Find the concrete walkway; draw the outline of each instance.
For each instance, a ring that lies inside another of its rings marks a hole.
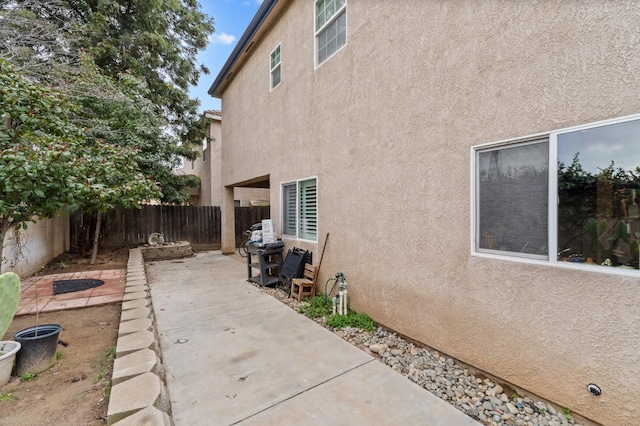
[[[173,417],[175,425],[407,425],[479,425],[475,421],[309,319],[291,309],[247,282],[245,265],[218,252],[207,252],[188,259],[147,263],[147,272]]]

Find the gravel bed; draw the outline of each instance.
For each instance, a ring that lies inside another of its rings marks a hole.
[[[379,327],[372,333],[356,328],[345,328],[341,330],[333,330],[338,336],[373,355],[386,365],[471,417],[486,425],[515,426],[548,426],[579,425],[573,417],[547,403],[520,396],[489,379],[479,377],[467,367],[457,363],[451,358],[446,358],[439,353],[417,346],[394,333]],[[271,295],[296,311],[305,303],[290,298],[282,289],[263,288],[258,286],[265,293]],[[324,317],[314,320],[324,326]]]

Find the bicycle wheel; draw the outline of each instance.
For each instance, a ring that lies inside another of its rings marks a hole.
[[[248,251],[248,245],[250,244],[250,240],[248,239],[244,241],[238,249],[239,254],[243,257],[247,257]]]

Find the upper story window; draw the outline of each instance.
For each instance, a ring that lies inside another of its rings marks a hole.
[[[473,247],[474,253],[524,258],[571,266],[576,268],[628,274],[638,272],[640,260],[640,117],[634,116],[555,131],[532,138],[474,147],[473,152],[474,182],[473,213],[474,240]]]
[[[281,83],[281,48],[279,44],[270,54],[270,86],[271,90],[272,90]]]
[[[202,150],[203,156],[202,154],[203,162],[205,162],[207,161],[207,154],[208,142],[206,137],[204,138],[203,139],[202,146]]]
[[[316,178],[311,178],[282,184],[282,234],[289,236],[313,241],[317,241],[317,182]]]
[[[346,44],[347,31],[346,30],[346,0],[317,0],[315,3],[315,27],[316,49],[316,66],[322,63]]]

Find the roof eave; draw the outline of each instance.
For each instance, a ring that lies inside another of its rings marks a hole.
[[[232,68],[238,60],[243,52],[249,47],[255,35],[279,0],[264,0],[250,23],[238,42],[208,91],[208,94],[213,97],[220,98],[222,93],[221,87],[230,74]]]

